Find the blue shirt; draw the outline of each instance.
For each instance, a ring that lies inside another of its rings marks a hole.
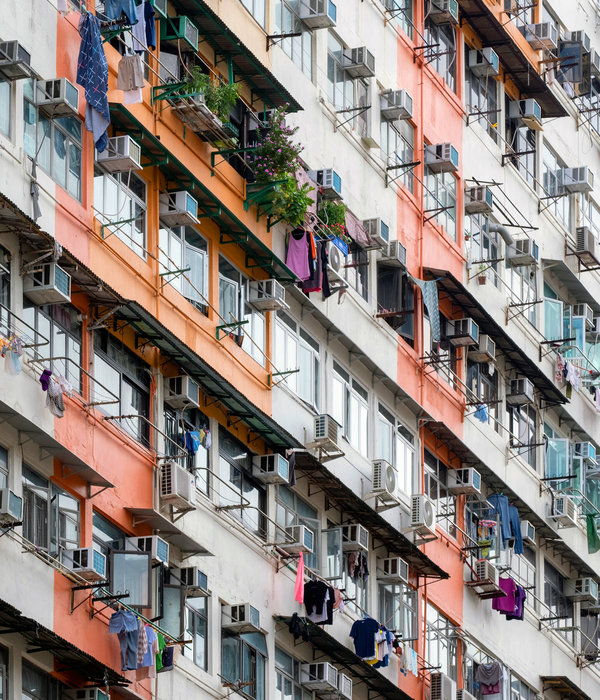
[[[364,618],[366,619],[355,621],[351,629],[350,634],[354,641],[355,651],[360,658],[372,658],[376,656],[376,651],[375,636],[379,629],[379,623],[372,618]]]

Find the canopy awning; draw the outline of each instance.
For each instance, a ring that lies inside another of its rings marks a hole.
[[[211,555],[211,553],[202,545],[186,534],[174,523],[159,512],[151,508],[144,508],[126,507],[125,510],[131,514],[133,518],[133,525],[136,527],[141,524],[145,524],[157,531],[159,535],[179,549],[185,558],[196,555]]]
[[[543,691],[551,690],[567,700],[593,700],[590,696],[577,687],[577,685],[566,676],[542,676],[540,677],[543,684]]]

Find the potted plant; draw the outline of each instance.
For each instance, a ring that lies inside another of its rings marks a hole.
[[[210,129],[222,130],[222,122],[227,119],[238,98],[238,86],[234,83],[230,84],[221,82],[218,78],[205,74],[199,66],[194,66],[191,70],[189,77],[182,85],[179,91],[179,99],[173,99],[172,104],[182,121],[187,124],[195,131],[202,133]]]
[[[300,167],[299,156],[303,148],[300,144],[294,142],[292,138],[299,127],[288,127],[285,122],[286,113],[284,107],[280,107],[271,113],[267,127],[260,135],[254,153],[254,166],[256,183],[267,183],[292,178],[294,174]]]
[[[272,201],[270,213],[273,218],[277,221],[284,221],[294,227],[302,226],[305,219],[307,208],[313,203],[314,199],[309,196],[309,192],[315,189],[304,183],[300,188],[294,178],[290,178],[283,184],[278,186],[275,191]]]
[[[346,253],[347,251],[347,245],[351,240],[347,233],[345,224],[347,207],[343,202],[328,200],[323,200],[318,211],[318,216],[324,226],[326,233],[341,240],[345,245]]]
[[[477,278],[480,285],[485,285],[487,280],[487,276],[486,272],[488,268],[489,267],[484,264],[483,263],[479,265]]]

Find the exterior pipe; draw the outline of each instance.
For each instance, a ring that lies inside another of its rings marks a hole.
[[[511,234],[506,227],[499,224],[490,223],[487,230],[491,233],[499,233],[505,242],[507,247],[514,245],[514,240]]]

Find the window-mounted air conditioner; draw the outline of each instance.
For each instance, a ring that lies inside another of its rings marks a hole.
[[[558,176],[559,183],[568,193],[588,192],[592,191],[594,187],[594,176],[591,170],[586,166],[578,166],[580,167],[564,168],[560,169]]]
[[[387,245],[382,248],[382,253],[380,261],[386,265],[398,267],[406,268],[407,251],[405,246],[399,241],[395,240],[396,241],[390,241]]]
[[[320,445],[329,446],[339,450],[340,425],[330,416],[326,414],[321,414],[314,417],[314,442]]]
[[[591,40],[589,35],[585,31],[581,30],[567,32],[566,37],[565,37],[567,41],[580,43],[582,47],[585,52],[590,53],[591,49]]]
[[[340,281],[345,283],[344,276],[344,266],[346,263],[346,257],[334,241],[330,241],[327,243],[328,257],[328,276],[331,281],[332,277],[336,281]]]
[[[272,454],[262,455],[253,457],[252,471],[254,477],[263,483],[276,484],[288,484],[290,477],[289,461],[284,456],[274,453]]]
[[[180,409],[199,406],[200,397],[199,393],[200,391],[199,384],[193,379],[187,375],[178,376],[165,378],[165,403],[175,409]]]
[[[401,119],[408,119],[412,118],[413,112],[413,100],[411,95],[405,90],[386,90],[381,93],[380,98],[380,110],[381,118],[388,121],[393,121]]]
[[[199,31],[195,24],[186,16],[180,16],[176,17],[170,17],[165,21],[160,21],[160,38],[161,42],[172,41],[177,41],[178,48],[183,51],[190,50],[197,51],[198,47]]]
[[[198,224],[198,202],[189,192],[183,190],[179,191],[164,193],[159,195],[159,219],[169,226],[188,225]]]
[[[276,279],[269,279],[267,280],[260,280],[250,281],[248,287],[248,303],[257,310],[261,311],[284,310],[288,309],[289,307],[285,300],[285,288]]]
[[[571,496],[554,494],[553,507],[550,517],[563,527],[577,527],[578,509],[577,505]]]
[[[472,318],[463,318],[447,321],[447,325],[445,338],[452,346],[465,346],[477,344],[479,339],[479,328]]]
[[[456,682],[444,673],[440,672],[435,672],[430,675],[431,684],[430,693],[431,700],[456,700]]]
[[[61,551],[61,563],[71,571],[87,581],[92,582],[105,581],[107,572],[106,556],[92,547],[85,548],[67,549]]]
[[[352,694],[353,682],[351,678],[347,675],[340,672],[338,674],[338,697],[343,698],[347,700],[352,700]]]
[[[85,687],[87,688],[75,689],[64,689],[62,693],[63,697],[69,700],[110,700],[110,696],[106,693],[104,689],[96,687]]]
[[[327,662],[317,662],[319,663],[300,664],[300,682],[303,688],[310,691],[325,692],[332,692],[338,690],[338,670],[331,664]]]
[[[348,75],[353,78],[360,78],[371,77],[375,75],[375,59],[373,54],[364,46],[344,51],[342,65]]]
[[[209,596],[207,575],[196,566],[192,566],[188,567],[184,567],[180,569],[180,578],[181,582],[185,587],[186,596],[191,597],[205,597]]]
[[[509,119],[517,121],[533,130],[542,130],[542,119],[541,108],[538,102],[533,98],[522,100],[513,100],[509,102]]]
[[[122,135],[109,138],[107,148],[101,152],[96,152],[96,162],[107,172],[113,173],[126,172],[141,169],[141,146],[128,135]]]
[[[552,50],[557,48],[558,44],[558,32],[556,26],[551,22],[544,22],[535,24],[528,24],[520,27],[521,32],[533,50]]]
[[[436,508],[434,502],[427,496],[423,494],[416,494],[411,496],[410,529],[420,536],[428,537],[435,534],[436,522]]]
[[[593,330],[594,326],[594,313],[592,308],[586,303],[579,303],[573,305],[572,312],[572,317],[583,317],[585,320],[585,325],[587,330]]]
[[[507,259],[509,264],[514,267],[517,267],[527,265],[536,265],[539,261],[539,248],[536,242],[531,239],[527,238],[515,241],[514,246],[509,247]]]
[[[432,20],[436,24],[456,24],[458,21],[458,4],[457,0],[428,0],[427,5],[427,18]]]
[[[222,605],[222,629],[238,633],[260,632],[260,614],[258,610],[249,603],[244,604],[228,605]]]
[[[600,54],[594,49],[591,54],[591,70],[593,75],[600,78]]]
[[[390,557],[379,560],[379,566],[380,572],[378,575],[378,580],[383,582],[392,583],[409,583],[409,563],[399,557]]]
[[[154,564],[168,565],[169,561],[169,543],[157,535],[152,536],[130,537],[125,538],[125,549],[132,551],[143,551],[151,554],[152,562]]]
[[[574,442],[574,455],[581,458],[585,464],[595,467],[598,464],[597,459],[597,453],[595,445],[588,441]]]
[[[290,554],[307,553],[313,553],[315,544],[315,533],[305,525],[295,525],[289,526],[283,529],[284,531],[278,530],[276,539],[276,543],[279,548]]]
[[[383,246],[389,243],[389,226],[379,218],[375,218],[373,219],[363,220],[362,223],[369,237],[378,243]]]
[[[476,580],[484,582],[485,581],[497,586],[499,583],[499,571],[492,562],[486,559],[482,559],[475,562],[475,574]]]
[[[8,81],[32,77],[33,72],[30,66],[31,56],[17,40],[0,42],[0,77]]]
[[[481,493],[482,482],[480,473],[473,468],[460,468],[448,470],[448,492],[454,494],[472,494],[477,495]]]
[[[494,362],[495,360],[496,345],[494,340],[488,335],[480,335],[477,348],[473,347],[469,348],[469,359],[472,359],[478,362]]]
[[[523,377],[521,378],[511,380],[509,393],[506,396],[506,403],[509,405],[515,405],[534,404],[534,387],[532,383],[529,379]]]
[[[62,268],[56,263],[47,262],[49,263],[41,263],[25,274],[23,282],[23,294],[37,305],[48,304],[59,304],[71,301],[71,276]]]
[[[311,29],[329,28],[336,26],[337,12],[336,5],[330,0],[300,0],[299,7],[299,15],[304,24]]]
[[[523,542],[532,546],[535,546],[535,528],[530,521],[521,520],[521,533]]]
[[[490,47],[486,47],[481,49],[475,49],[469,50],[468,59],[471,72],[480,77],[491,77],[499,75],[499,57],[495,50]]]
[[[456,700],[477,700],[477,698],[465,689],[459,689],[461,690],[457,690]]]
[[[0,490],[0,525],[6,526],[18,522],[22,522],[23,499],[9,488],[4,488]]]
[[[384,498],[395,498],[397,490],[397,469],[385,460],[374,460],[372,464],[373,471],[372,478],[373,492]]]
[[[36,101],[37,106],[44,112],[53,117],[58,117],[73,116],[78,114],[78,101],[79,95],[77,87],[65,78],[57,78],[59,79],[41,80],[37,80],[35,89]]]
[[[465,188],[465,211],[467,214],[488,213],[492,212],[494,203],[493,198],[493,194],[491,190],[488,186],[476,186]]]
[[[450,143],[442,143],[444,144],[425,145],[425,164],[433,173],[452,172],[457,171],[459,166],[459,157],[457,149]]]
[[[594,234],[587,226],[576,227],[576,251],[580,260],[586,264],[596,264],[596,242]]]
[[[344,551],[363,551],[368,552],[369,548],[369,533],[367,529],[360,524],[354,523],[355,524],[344,525],[342,528],[342,546]]]
[[[336,171],[331,168],[308,171],[308,175],[318,186],[319,192],[324,199],[335,199],[342,198],[342,191],[341,193],[342,184],[341,177]]]
[[[171,461],[163,464],[161,468],[160,479],[160,490],[161,504],[165,504],[170,505],[179,510],[187,510],[195,508],[194,498],[195,492],[194,478],[191,472]]]
[[[593,578],[585,577],[586,578],[567,579],[564,584],[564,592],[567,597],[574,602],[577,601],[595,603],[598,601],[598,583]]]

